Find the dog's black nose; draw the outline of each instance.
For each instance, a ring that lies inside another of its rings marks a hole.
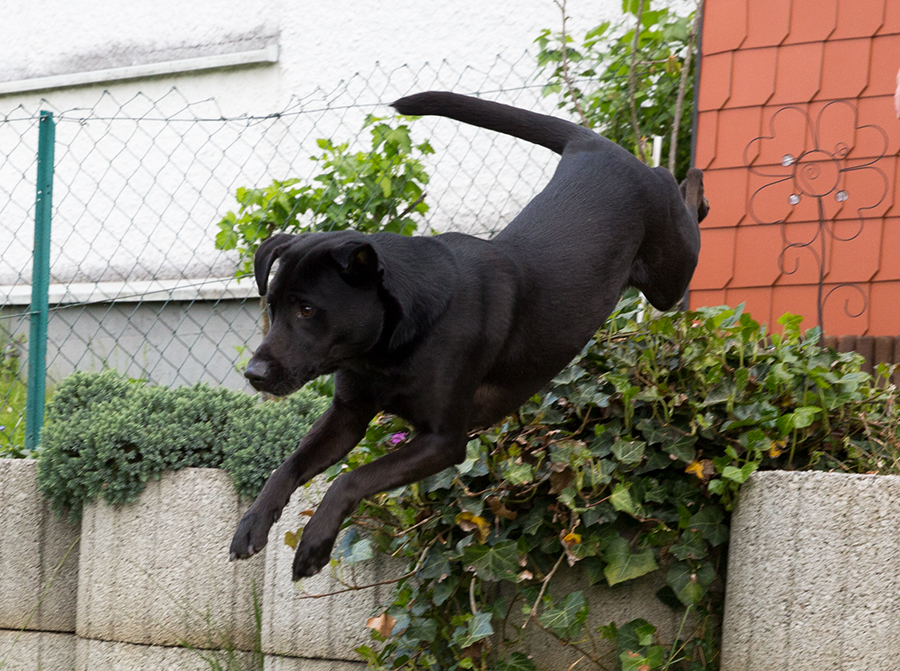
[[[245,370],[244,375],[250,382],[254,386],[265,383],[268,377],[269,367],[265,361],[258,359],[252,357]]]

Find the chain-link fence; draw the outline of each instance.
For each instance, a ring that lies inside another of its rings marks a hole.
[[[555,100],[543,98],[533,55],[513,60],[497,59],[488,68],[457,68],[445,62],[415,70],[408,68],[357,75],[333,88],[292,99],[284,109],[262,116],[225,117],[214,99],[191,101],[175,87],[158,99],[139,94],[123,100],[106,91],[88,107],[60,110],[49,106],[0,110],[0,362],[0,447],[21,443],[24,432],[25,375],[28,365],[39,109],[52,110],[56,123],[46,373],[48,388],[73,371],[113,368],[125,375],[171,386],[201,382],[244,389],[239,363],[259,341],[259,304],[252,279],[236,280],[237,254],[216,250],[217,224],[228,211],[237,209],[236,188],[260,186],[288,178],[311,179],[320,167],[310,157],[320,154],[315,140],[322,138],[363,146],[361,131],[366,115],[392,116],[387,103],[413,91],[443,89],[474,94],[526,108],[554,113]],[[429,140],[436,152],[424,159],[429,177],[425,199],[430,206],[425,234],[450,229],[486,236],[505,225],[548,180],[557,162],[548,150],[442,119],[424,119],[411,122],[413,141]]]

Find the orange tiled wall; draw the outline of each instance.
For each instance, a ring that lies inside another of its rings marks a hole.
[[[774,325],[785,311],[804,315],[804,328],[816,325],[820,306],[826,334],[900,335],[900,122],[894,114],[894,97],[900,65],[900,0],[707,0],[703,29],[696,164],[705,171],[705,183],[712,210],[702,225],[702,256],[691,287],[691,306],[744,303],[755,319]]]

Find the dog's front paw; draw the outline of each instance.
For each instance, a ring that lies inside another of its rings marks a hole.
[[[306,530],[302,537],[293,562],[293,581],[318,574],[329,561],[335,538],[318,540]]]
[[[273,523],[277,521],[280,516],[280,510],[265,512],[256,512],[251,509],[246,512],[240,522],[233,538],[230,549],[230,560],[249,558],[264,548],[267,543],[269,531]]]

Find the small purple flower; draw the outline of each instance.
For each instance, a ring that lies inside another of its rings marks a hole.
[[[396,445],[406,439],[409,433],[403,432],[397,432],[391,436],[390,441],[392,445]]]

